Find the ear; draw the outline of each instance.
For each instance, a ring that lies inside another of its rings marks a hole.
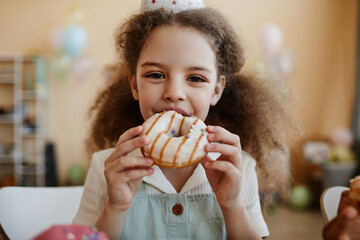
[[[133,97],[135,100],[139,100],[139,96],[137,87],[136,78],[135,74],[133,74],[129,73],[128,78],[130,85]]]
[[[218,80],[215,86],[214,92],[211,98],[210,103],[211,106],[215,106],[220,99],[224,89],[225,88],[226,80],[225,76],[221,75],[219,81]]]

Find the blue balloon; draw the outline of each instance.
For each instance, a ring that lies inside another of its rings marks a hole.
[[[74,58],[78,56],[85,50],[87,43],[87,34],[85,30],[81,26],[77,25],[72,25],[74,26],[70,26],[65,30],[64,39],[64,45],[65,51],[70,57]]]

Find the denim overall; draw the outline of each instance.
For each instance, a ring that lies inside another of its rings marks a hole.
[[[131,205],[124,224],[121,239],[135,239],[139,240],[152,239],[204,239],[208,240],[215,239],[226,239],[226,231],[222,213],[217,201],[214,193],[191,195],[187,195],[182,193],[176,194],[147,194],[146,189],[146,183],[143,182],[135,196]]]

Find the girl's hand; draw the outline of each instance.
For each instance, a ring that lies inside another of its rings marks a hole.
[[[342,194],[338,210],[338,213],[336,217],[325,225],[323,229],[323,238],[326,240],[360,240],[360,228],[359,211],[352,201],[349,197],[349,191],[344,191]]]
[[[142,126],[138,126],[130,129],[120,136],[114,151],[105,161],[105,170],[104,172],[107,184],[108,200],[107,204],[112,209],[120,211],[127,210],[130,206],[133,199],[141,183],[144,176],[152,175],[153,171],[151,167],[153,163],[152,159],[144,157],[140,157],[128,156],[129,153],[148,144],[149,140],[147,136],[137,137],[143,130]]]
[[[240,189],[242,178],[242,164],[243,160],[240,139],[237,135],[231,133],[222,127],[216,126],[208,126],[207,130],[209,134],[208,137],[209,142],[220,142],[220,144],[207,144],[205,147],[205,151],[210,152],[218,152],[222,154],[215,162],[206,157],[202,162],[206,172],[209,181],[220,205],[227,208],[238,207],[241,202],[240,197]]]

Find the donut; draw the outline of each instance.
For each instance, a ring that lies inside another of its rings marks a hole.
[[[141,135],[147,135],[150,139],[150,143],[142,148],[141,149],[143,155],[152,159],[156,165],[169,168],[180,168],[190,166],[197,163],[206,156],[204,146],[208,144],[206,127],[205,123],[198,118],[194,117],[187,117],[180,114],[175,111],[165,111],[160,113],[157,113],[149,118],[142,124],[143,128],[143,131]]]
[[[351,180],[350,181],[350,190],[349,197],[356,203],[360,206],[360,176],[358,176]]]

